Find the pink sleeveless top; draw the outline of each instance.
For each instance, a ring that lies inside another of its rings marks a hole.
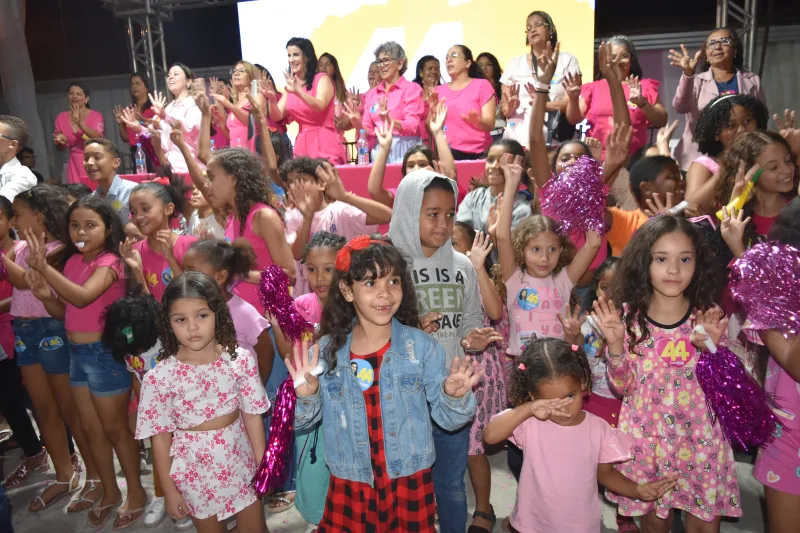
[[[258,211],[273,208],[263,203],[255,203],[251,208],[246,218],[244,232],[241,231],[241,225],[237,216],[232,215],[228,217],[225,233],[227,241],[232,242],[238,238],[245,238],[252,246],[256,255],[257,269],[262,270],[273,263],[266,241],[253,232],[253,220]],[[240,281],[232,288],[232,292],[255,307],[263,317],[265,309],[261,304],[258,291],[258,286],[244,281]]]
[[[241,122],[231,110],[228,115],[226,123],[229,133],[229,147],[241,147],[246,148],[253,152],[255,151],[255,137],[249,137],[249,124]],[[248,117],[251,107],[249,101],[242,106],[242,109],[248,112]]]
[[[315,111],[305,104],[300,97],[292,93],[287,93],[286,109],[287,118],[298,123],[299,131],[294,147],[294,156],[306,156],[314,158],[327,158],[333,165],[345,164],[345,151],[334,123],[335,115],[335,93],[328,105],[323,111]],[[302,90],[316,97],[319,81],[327,74],[317,73],[310,92],[304,85]]]

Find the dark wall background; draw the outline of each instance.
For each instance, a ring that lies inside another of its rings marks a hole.
[[[36,81],[120,74],[131,72],[127,47],[126,25],[123,20],[118,20],[96,0],[27,0],[26,36]],[[176,12],[173,22],[165,24],[167,62],[180,61],[197,68],[234,64],[241,57],[237,10],[235,5]],[[644,8],[641,0],[596,0],[595,34],[599,37],[623,33],[632,34],[683,32],[712,28],[716,10],[716,0],[672,0],[651,4]],[[788,25],[800,22],[800,0],[774,0],[773,24]],[[766,13],[768,0],[760,0],[761,17]]]

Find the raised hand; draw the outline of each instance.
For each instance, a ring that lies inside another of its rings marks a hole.
[[[221,106],[226,109],[233,107],[233,105],[229,99],[223,94],[219,93],[210,93],[210,97],[214,98],[215,103]]]
[[[537,400],[526,403],[529,407],[531,415],[540,420],[545,421],[551,418],[557,418],[568,419],[571,415],[564,409],[575,400],[572,398],[560,398],[559,399]]]
[[[290,93],[298,93],[301,89],[301,83],[297,76],[288,71],[283,73],[286,79],[285,90]]]
[[[209,114],[211,105],[209,101],[208,97],[204,91],[196,91],[192,93],[192,97],[201,113],[205,115]]]
[[[43,276],[35,270],[30,269],[25,271],[24,276],[25,281],[36,298],[42,301],[54,298],[54,295],[50,287]]]
[[[65,135],[61,132],[57,130],[55,130],[53,134],[53,139],[54,143],[58,146],[64,146],[67,144],[67,140]]]
[[[129,236],[124,242],[120,243],[120,250],[119,248],[120,255],[133,273],[143,273],[143,267],[141,255],[134,247],[134,245],[137,241]]]
[[[444,98],[438,102],[430,122],[430,127],[433,137],[443,130],[448,110]]]
[[[512,183],[516,191],[521,181],[524,170],[523,166],[524,160],[521,156],[514,156],[511,154],[505,153],[501,158],[500,164],[503,171],[506,183]]]
[[[507,110],[509,115],[514,113],[520,106],[520,85],[515,83],[510,86],[510,93],[507,102]]]
[[[319,345],[314,345],[313,354],[309,362],[308,354],[309,340],[304,340],[301,342],[295,342],[293,348],[293,353],[285,355],[284,360],[292,380],[297,383],[301,382],[295,389],[298,397],[306,397],[314,395],[319,391],[319,383],[318,378],[311,375],[311,372],[316,368],[319,363]]]
[[[316,171],[316,175],[324,185],[324,189],[327,195],[333,200],[342,200],[346,197],[347,193],[339,174],[335,167],[326,161],[325,163],[317,167]]]
[[[602,244],[602,237],[594,230],[588,230],[585,235],[585,241],[586,245],[595,247],[599,248]]]
[[[46,254],[46,237],[43,232],[39,237],[29,228],[25,228],[23,232],[22,231],[24,238],[27,242],[29,253],[27,261],[28,265],[32,268],[39,271],[43,270],[47,267]]]
[[[140,125],[140,124],[136,111],[130,107],[121,109],[121,118],[126,125],[133,128]]]
[[[156,241],[164,245],[165,249],[165,257],[169,259],[175,259],[174,250],[173,232],[169,229],[163,229],[157,231],[156,236]]]
[[[476,128],[477,128],[480,123],[481,115],[477,110],[473,109],[462,115],[462,119],[468,124]]]
[[[259,79],[258,82],[259,89],[264,97],[269,102],[277,102],[277,92],[274,85],[270,79],[265,77],[264,79]]]
[[[614,57],[612,50],[611,42],[601,42],[598,53],[598,65],[604,78],[609,82],[621,83],[623,81],[619,64],[620,60],[620,56]]]
[[[455,357],[451,365],[450,373],[444,382],[444,393],[452,398],[461,398],[471,391],[473,386],[478,380],[482,374],[478,369],[478,364],[469,357],[464,357],[463,362],[459,357]]]
[[[149,93],[148,97],[155,115],[163,117],[165,108],[167,103],[166,97],[159,91],[154,91],[153,93]]]
[[[633,129],[631,125],[621,124],[615,123],[612,131],[608,136],[606,140],[605,165],[608,168],[619,168],[626,162],[629,156],[631,142],[632,140]]]
[[[125,124],[125,121],[123,117],[123,107],[119,105],[115,105],[113,109],[113,113],[116,121],[121,126]]]
[[[602,152],[603,148],[602,144],[600,140],[593,137],[586,137],[585,142],[590,149],[591,154],[592,158],[597,161],[601,161],[602,157]]]
[[[356,108],[360,107],[361,102],[361,98],[360,91],[355,87],[351,87],[347,92],[347,101]]]
[[[536,88],[534,84],[530,82],[526,82],[525,87],[525,89],[528,94],[530,98],[530,105],[533,106],[534,101],[536,97]]]
[[[474,351],[482,351],[490,344],[494,342],[499,342],[503,340],[503,337],[497,331],[492,328],[474,328],[461,340],[461,345],[465,350]]]
[[[82,113],[79,107],[75,105],[70,105],[70,122],[76,125],[80,125],[82,122],[82,116],[81,118]]]
[[[685,76],[690,77],[694,76],[697,65],[704,53],[704,49],[698,50],[694,56],[690,56],[685,46],[681,43],[681,53],[671,48],[669,51],[669,55],[670,65],[678,67],[682,69]]]
[[[659,129],[657,133],[657,145],[661,154],[662,155],[669,156],[669,143],[680,121],[676,119],[673,123]]]
[[[552,46],[550,42],[548,42],[544,54],[537,58],[537,63],[542,72],[542,74],[538,76],[538,81],[543,84],[549,85],[555,72],[557,64],[560,47],[560,42],[556,42],[555,47]]]
[[[625,335],[625,329],[617,310],[612,300],[607,301],[602,297],[593,303],[593,310],[592,315],[598,328],[603,335],[611,355],[621,355],[624,350],[623,342]]]
[[[557,317],[561,323],[564,331],[564,337],[573,338],[579,338],[581,334],[581,326],[586,315],[580,313],[580,306],[576,305],[571,312],[567,312],[566,317],[559,312],[557,313]]]
[[[566,72],[562,80],[562,85],[565,90],[568,97],[572,100],[578,100],[581,94],[582,78],[580,73],[576,73]]]
[[[380,149],[388,153],[391,148],[393,140],[392,131],[386,123],[381,123],[376,125],[375,129],[375,133],[377,140]]]
[[[491,252],[493,245],[488,235],[487,235],[482,232],[478,232],[475,237],[471,250],[466,253],[476,271],[484,268],[485,261]]]
[[[677,481],[679,474],[675,472],[660,480],[637,485],[637,489],[638,499],[645,501],[653,501],[662,497],[666,492],[674,487]]]
[[[660,215],[667,214],[670,209],[674,206],[673,192],[667,192],[665,202],[661,202],[661,195],[658,193],[653,193],[652,198],[647,198],[646,201],[648,208],[643,211],[650,218]]]
[[[744,234],[747,224],[751,221],[751,217],[744,218],[744,210],[740,209],[737,214],[735,207],[729,211],[726,206],[722,208],[724,218],[721,223],[720,230],[723,240],[727,243],[731,242],[744,244]]]
[[[773,117],[778,127],[779,132],[786,140],[789,144],[793,155],[796,157],[800,154],[800,129],[797,128],[796,111],[785,108],[783,121],[776,113]]]
[[[496,203],[490,205],[487,220],[487,230],[488,234],[492,240],[496,240],[496,232],[499,219],[498,214],[502,207],[503,197],[503,193],[500,193],[496,199]]]
[[[745,163],[740,160],[739,168],[736,175],[729,203],[739,196],[746,188],[760,168],[760,166],[756,163],[745,173]],[[751,188],[750,197],[754,194],[755,188]]]
[[[728,317],[725,317],[722,309],[719,306],[715,305],[704,312],[697,310],[695,317],[695,325],[702,325],[706,331],[706,335],[693,332],[690,338],[693,345],[700,350],[705,349],[704,341],[709,338],[718,347],[720,340],[727,329]]]
[[[305,219],[312,219],[316,211],[316,207],[305,191],[301,180],[296,180],[289,185],[287,193],[290,201],[300,212]]]
[[[182,146],[184,143],[184,139],[182,123],[179,121],[175,121],[171,126],[170,137],[170,141],[177,146]]]
[[[642,94],[641,83],[638,76],[631,75],[627,78],[627,82],[629,87],[629,101],[635,105],[640,108],[644,107],[647,103],[647,101]]]

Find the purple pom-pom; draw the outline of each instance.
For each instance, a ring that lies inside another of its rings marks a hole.
[[[775,242],[767,242],[754,245],[739,258],[732,263],[729,287],[735,301],[741,305],[745,310],[752,329],[756,330],[775,329],[786,337],[795,336],[800,330],[800,262],[800,252],[791,246]]]
[[[704,350],[696,364],[696,376],[706,398],[712,422],[718,420],[723,433],[730,443],[748,449],[760,446],[771,441],[778,426],[778,420],[772,409],[774,402],[757,382],[750,376],[739,358],[727,348],[719,347],[714,354]]]
[[[279,388],[274,402],[268,441],[264,456],[252,481],[252,485],[259,498],[281,487],[288,470],[288,463],[293,459],[293,441],[296,398],[293,380],[289,377],[283,382]]]
[[[313,333],[313,328],[297,311],[289,291],[290,280],[282,268],[276,265],[271,265],[262,272],[260,280],[260,301],[266,309],[278,322],[282,331],[293,343],[302,339],[304,335]]]
[[[563,230],[568,233],[576,232],[582,235],[591,230],[595,231],[601,236],[605,234],[606,189],[603,179],[603,171],[598,161],[583,155],[576,163],[564,171],[555,179],[550,182],[543,193],[544,198],[541,204],[542,213],[560,222]]]

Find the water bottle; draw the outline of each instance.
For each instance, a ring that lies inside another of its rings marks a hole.
[[[144,175],[148,174],[145,156],[141,143],[137,143],[135,155],[135,159],[136,175]]]
[[[215,141],[216,140],[212,139],[210,141],[210,152],[213,153],[216,151]]]
[[[370,164],[369,156],[369,146],[366,137],[366,131],[361,128],[359,138],[357,142],[358,158],[358,166],[365,166]]]

